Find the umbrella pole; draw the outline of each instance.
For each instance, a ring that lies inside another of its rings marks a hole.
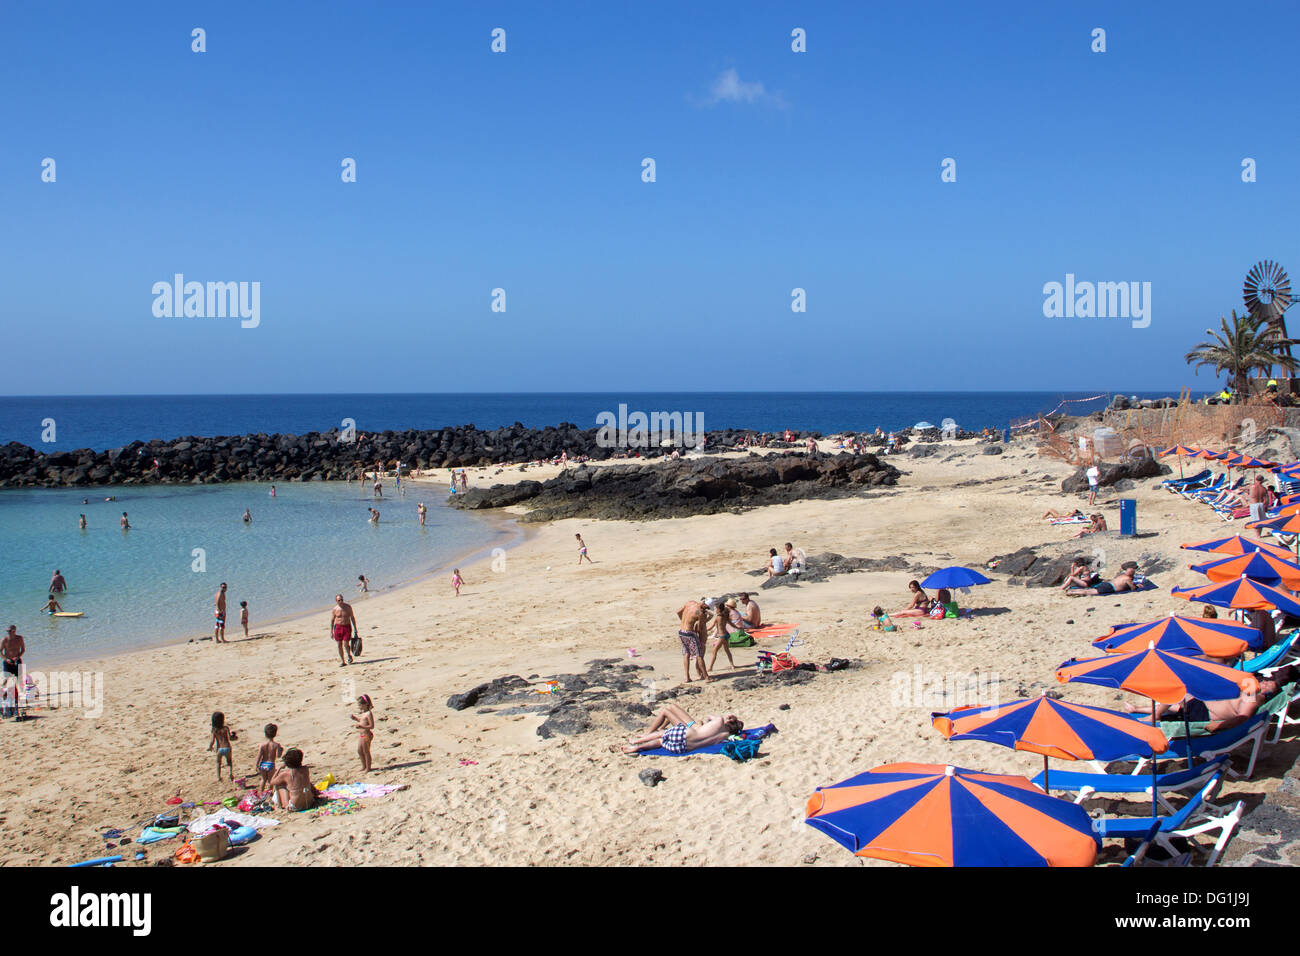
[[[1191,741],[1190,724],[1186,712],[1186,706],[1184,703],[1183,716],[1185,727],[1185,731],[1188,748],[1188,768],[1193,769],[1195,765]]]
[[[1044,791],[1050,795],[1049,776],[1049,763],[1047,755],[1043,755],[1044,767]]]

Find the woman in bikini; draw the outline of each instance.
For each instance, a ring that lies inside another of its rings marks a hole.
[[[892,612],[891,616],[896,618],[909,617],[923,617],[928,614],[931,606],[931,600],[917,580],[912,580],[908,586],[912,594],[911,603],[903,610]]]
[[[274,790],[276,803],[281,809],[304,810],[311,809],[317,801],[318,794],[310,779],[309,768],[302,765],[303,755],[299,749],[293,747],[284,753],[284,767],[270,780],[270,787]]]
[[[208,751],[216,748],[218,781],[222,780],[221,767],[223,758],[225,759],[230,770],[232,783],[234,779],[231,741],[232,735],[222,712],[213,712],[211,720],[211,736]]]
[[[371,745],[374,736],[373,731],[375,724],[373,710],[373,704],[369,695],[363,694],[358,698],[357,703],[361,713],[360,717],[351,714],[351,719],[358,724],[360,735],[357,751],[360,758],[363,772],[370,772],[372,768]]]

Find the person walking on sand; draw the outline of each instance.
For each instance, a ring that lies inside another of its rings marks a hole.
[[[259,748],[257,759],[257,766],[261,779],[261,790],[271,790],[270,782],[275,770],[277,761],[284,752],[284,748],[275,739],[278,732],[277,725],[270,723],[265,726],[264,731],[266,739]]]
[[[13,716],[18,717],[17,700],[21,684],[22,660],[25,653],[25,639],[17,633],[15,624],[8,625],[6,636],[0,642],[0,656],[3,660],[0,686],[4,686],[3,701],[6,711],[10,708],[7,685],[11,676],[14,683],[12,710]]]
[[[451,584],[455,591],[456,597],[460,597],[460,589],[465,583],[458,568],[453,570],[453,574],[451,577]]]
[[[1095,460],[1086,471],[1089,488],[1089,496],[1088,503],[1090,507],[1094,506],[1098,490],[1100,477],[1100,470]]]
[[[240,622],[247,640],[249,637],[249,630],[248,626],[249,620],[247,601],[241,601],[240,606],[241,610],[240,615]]]
[[[593,563],[588,554],[588,549],[580,534],[575,533],[575,537],[578,542],[579,548],[579,558],[578,563],[580,566],[584,558],[586,559],[588,563]]]
[[[213,712],[211,722],[211,736],[208,750],[212,751],[215,745],[217,760],[217,780],[221,781],[221,765],[224,757],[230,770],[231,779],[233,783],[232,732],[225,722],[224,714],[220,712]]]
[[[214,643],[228,643],[225,638],[227,582],[222,582],[214,599],[214,615],[215,619],[214,630]]]
[[[677,612],[680,622],[678,636],[683,649],[685,678],[687,683],[693,682],[690,676],[690,664],[693,658],[700,679],[705,683],[712,682],[703,660],[702,639],[706,633],[707,611],[704,598],[698,601],[688,601]]]
[[[425,527],[427,513],[427,509],[424,503],[420,502],[417,507],[418,518],[419,520],[419,525],[421,528]]]
[[[354,714],[350,717],[358,726],[360,736],[357,751],[361,761],[362,772],[370,772],[372,768],[371,747],[375,723],[373,711],[373,704],[369,695],[363,694],[357,699],[357,704],[361,712],[361,717]]]
[[[331,636],[337,645],[341,667],[353,662],[353,657],[350,643],[352,638],[357,635],[357,626],[353,609],[350,604],[346,603],[342,594],[336,594],[336,603],[331,613]]]
[[[1263,520],[1268,496],[1266,487],[1261,475],[1256,474],[1249,490],[1249,501],[1250,517],[1253,522]]]

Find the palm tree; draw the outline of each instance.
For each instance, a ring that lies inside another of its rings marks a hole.
[[[1268,325],[1250,314],[1238,316],[1234,309],[1230,321],[1221,317],[1221,333],[1207,329],[1206,334],[1214,338],[1199,344],[1184,357],[1196,370],[1205,365],[1213,366],[1216,373],[1229,373],[1234,402],[1244,399],[1248,385],[1247,381],[1248,373],[1257,368],[1270,368],[1275,365],[1289,372],[1295,372],[1300,364],[1295,358],[1274,352],[1271,347],[1277,343],[1271,339]]]

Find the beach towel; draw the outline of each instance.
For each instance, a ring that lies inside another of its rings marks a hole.
[[[1090,519],[1084,515],[1050,519],[1050,524],[1055,525],[1062,525],[1085,524],[1089,523]]]
[[[381,797],[406,789],[406,785],[382,785],[366,783],[353,783],[351,784],[335,784],[320,794],[328,800],[371,799]]]
[[[799,624],[780,624],[770,623],[758,628],[752,629],[748,631],[749,635],[756,640],[768,638],[775,638],[786,637],[798,628]]]
[[[716,755],[723,754],[725,745],[733,741],[726,740],[716,744],[688,751],[683,754],[675,754],[663,748],[658,748],[639,752],[638,756],[685,756],[701,754],[706,755]],[[741,735],[742,740],[749,741],[749,740],[758,741],[778,732],[774,724],[770,723],[762,727],[754,728],[743,731]]]
[[[181,827],[162,829],[151,827],[145,827],[140,836],[136,838],[134,842],[146,845],[175,837],[185,832],[185,828]]]
[[[191,834],[202,834],[218,825],[223,825],[232,830],[242,827],[250,827],[256,830],[277,825],[280,821],[264,816],[255,816],[227,809],[217,812],[204,815],[188,823],[187,828]]]
[[[315,817],[348,815],[360,809],[362,805],[357,800],[347,799],[331,800],[303,812]]]

